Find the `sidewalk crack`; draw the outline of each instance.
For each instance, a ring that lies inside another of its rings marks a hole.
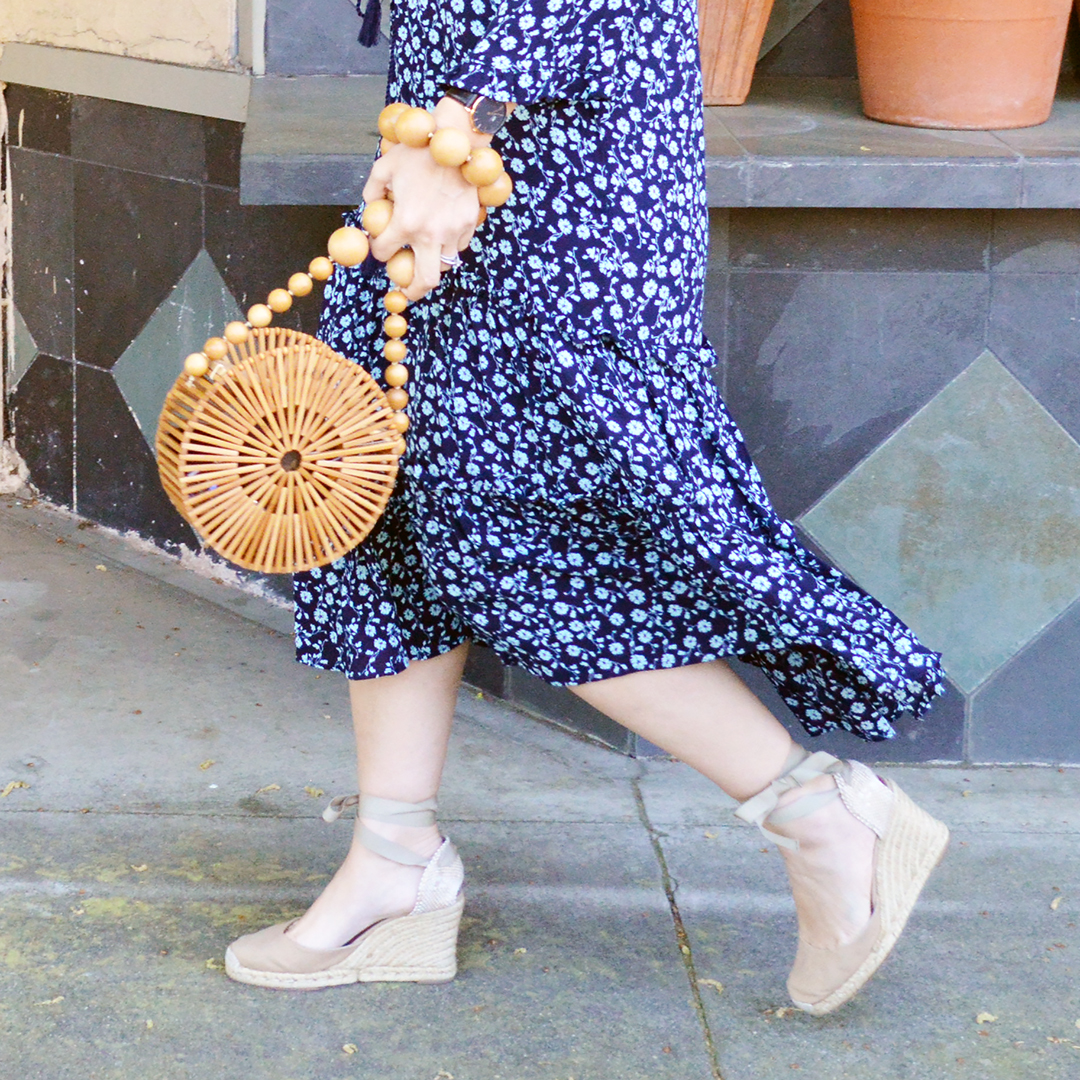
[[[701,1027],[706,1050],[709,1058],[713,1080],[724,1080],[719,1066],[719,1057],[699,988],[689,937],[682,919],[675,894],[675,886],[670,874],[660,840],[660,834],[650,821],[638,778],[632,778],[631,783],[640,820],[649,837],[660,869],[663,888],[667,899],[683,964],[688,978],[693,1006]]]

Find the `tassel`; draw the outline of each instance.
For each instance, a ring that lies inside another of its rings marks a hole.
[[[357,12],[363,19],[358,41],[362,46],[370,48],[378,43],[380,35],[381,13],[381,0],[368,0],[366,10],[361,11],[360,0],[357,0]]]

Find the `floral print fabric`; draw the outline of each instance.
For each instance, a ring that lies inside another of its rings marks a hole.
[[[715,359],[701,331],[707,225],[695,0],[546,0],[404,0],[394,6],[390,98],[432,107],[446,82],[520,104],[497,143],[515,180],[515,196],[479,229],[461,269],[409,313],[410,427],[399,487],[379,526],[360,548],[332,565],[296,576],[298,657],[357,679],[388,675],[470,639],[490,645],[506,660],[554,684],[569,684],[734,655],[763,669],[810,734],[840,726],[868,739],[888,738],[898,714],[923,711],[944,685],[940,663],[893,614],[802,547],[791,525],[778,518],[710,375]],[[377,263],[338,272],[326,292],[321,334],[331,346],[381,376],[381,298],[388,284]]]

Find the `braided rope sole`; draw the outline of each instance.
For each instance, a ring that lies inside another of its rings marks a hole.
[[[393,982],[438,983],[453,979],[457,971],[456,943],[464,904],[461,894],[451,907],[423,914],[410,914],[381,922],[364,933],[353,952],[344,960],[325,970],[309,973],[289,973],[264,971],[244,967],[229,948],[226,952],[226,974],[234,980],[264,988],[308,990],[361,982]]]
[[[894,796],[894,803],[888,826],[877,852],[875,891],[876,901],[881,913],[881,933],[872,950],[855,972],[831,994],[816,1003],[795,1003],[799,1008],[815,1016],[821,1016],[833,1011],[853,997],[883,963],[902,933],[926,881],[944,856],[949,840],[949,828],[919,807],[890,779],[887,784]]]

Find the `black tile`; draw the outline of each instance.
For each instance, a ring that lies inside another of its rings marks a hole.
[[[243,310],[255,302],[263,301],[269,290],[285,283],[291,273],[306,267],[314,256],[325,253],[327,236],[341,225],[342,207],[266,206],[240,206],[237,191],[209,186],[206,190],[206,247]],[[317,330],[319,305],[317,290],[315,295],[297,303],[291,312],[275,319],[275,324],[295,327],[312,334]]]
[[[9,404],[16,448],[26,461],[33,485],[48,499],[66,507],[73,505],[73,469],[74,379],[73,364],[47,355],[38,355],[11,394]]]
[[[174,286],[201,247],[202,188],[196,185],[80,162],[75,163],[75,251],[76,267],[75,348],[79,361],[110,368]]]
[[[717,363],[722,365],[726,354],[727,320],[728,275],[726,271],[711,269],[706,273],[704,307],[704,331],[716,354]]]
[[[1080,274],[1041,274],[996,274],[992,276],[989,345],[995,354],[1073,437],[1080,440]]]
[[[1067,33],[1062,68],[1063,75],[1067,75],[1073,78],[1080,78],[1080,9],[1074,8],[1073,15],[1070,21]]]
[[[4,92],[9,119],[11,145],[18,147],[63,155],[70,154],[72,97],[68,94],[10,83]]]
[[[971,732],[971,757],[973,761],[997,762],[1080,763],[1080,664],[1080,602],[1076,603],[978,690],[973,698]]]
[[[72,114],[71,154],[75,159],[173,179],[201,182],[206,174],[202,118],[188,114],[99,98],[78,96],[74,100]]]
[[[259,584],[272,594],[292,603],[293,599],[293,580],[291,574],[269,574],[247,573],[246,580]]]
[[[73,318],[74,307],[73,262],[74,205],[73,168],[69,159],[49,154],[11,148],[13,220],[12,233],[15,301],[39,350],[68,360],[74,356]]]
[[[795,716],[785,704],[760,669],[731,659],[731,666],[785,726],[797,742],[815,751],[823,750],[840,757],[870,762],[964,761],[965,700],[962,693],[950,684],[919,722],[907,715],[894,725],[897,732],[896,739],[871,743],[845,732],[833,731],[815,738],[808,736]]]
[[[991,267],[994,271],[1017,273],[1080,273],[1080,209],[1052,210],[1004,210],[995,212],[991,256]]]
[[[758,62],[756,71],[764,75],[841,77],[857,76],[852,19],[848,0],[824,0],[813,11]]]
[[[511,667],[508,671],[506,699],[520,704],[544,717],[577,731],[591,736],[624,753],[634,753],[637,743],[636,736],[582,700],[564,687],[553,687],[519,668]]]
[[[241,150],[244,127],[242,123],[215,118],[204,117],[203,130],[205,149],[205,179],[207,183],[225,187],[238,188],[240,184],[240,170]]]
[[[464,675],[464,681],[499,698],[506,697],[507,669],[492,648],[473,643],[469,649]]]
[[[984,348],[989,286],[984,274],[770,273],[731,272],[731,318],[726,366],[727,402],[780,514],[791,519],[804,512],[861,460],[980,355]]]
[[[751,269],[912,271],[980,271],[985,269],[991,234],[992,212],[986,210],[769,208],[751,209],[741,208],[730,211],[729,256],[732,267]]]
[[[185,544],[192,548],[199,546],[194,534],[167,499],[159,479],[155,460],[110,372],[79,365],[76,369],[76,462],[77,484],[76,511],[94,521],[122,530],[133,530],[163,545]]]

